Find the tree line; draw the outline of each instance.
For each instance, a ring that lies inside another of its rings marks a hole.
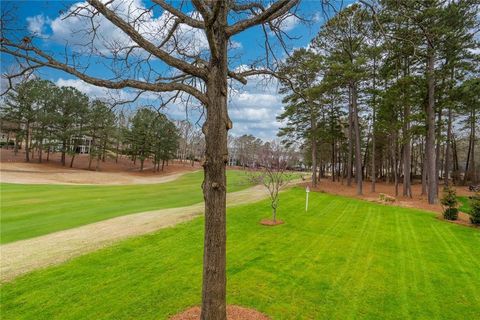
[[[324,24],[307,48],[297,50],[282,64],[280,93],[284,94],[285,111],[278,118],[285,123],[279,134],[287,144],[302,139],[306,159],[313,168],[312,184],[317,185],[319,178],[328,174],[333,181],[346,181],[349,186],[355,181],[358,194],[362,194],[364,180],[370,180],[372,192],[378,180],[394,183],[397,196],[402,182],[404,196],[412,197],[412,179],[422,181],[422,194],[427,195],[429,203],[437,203],[439,182],[460,184],[478,183],[479,169],[475,148],[478,139],[480,95],[479,41],[474,37],[478,29],[478,4],[473,1],[378,1],[373,5],[363,2],[346,7]]]
[[[37,78],[18,83],[13,91],[9,92],[3,100],[1,107],[1,119],[4,124],[3,130],[8,130],[14,138],[6,142],[7,148],[11,145],[15,152],[23,145],[25,153],[25,159],[28,163],[36,157],[38,162],[49,161],[51,152],[59,152],[62,165],[67,165],[67,156],[70,156],[69,166],[73,167],[77,153],[89,153],[88,169],[92,169],[93,161],[98,171],[100,161],[105,161],[109,156],[118,161],[118,157],[122,155],[128,156],[134,163],[140,161],[140,170],[144,169],[144,160],[149,159],[153,162],[155,171],[163,170],[164,164],[175,157],[179,142],[179,130],[165,115],[147,108],[138,108],[134,114],[127,116],[122,112],[114,112],[107,103],[98,99],[90,99],[83,93],[72,87],[59,87],[50,81]]]
[[[275,140],[270,141],[266,141],[254,136],[251,134],[246,134],[239,136],[235,136],[229,135],[228,140],[228,151],[229,153],[228,166],[239,166],[244,169],[248,168],[252,169],[256,169],[261,167],[265,168],[271,166],[271,161],[266,161],[275,154],[277,159],[282,158],[284,169],[294,169],[299,170],[306,169],[302,156],[295,147],[288,147],[281,145]]]

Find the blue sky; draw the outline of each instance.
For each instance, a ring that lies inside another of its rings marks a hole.
[[[59,58],[65,52],[81,52],[85,47],[87,35],[79,31],[86,21],[67,19],[62,19],[64,14],[82,2],[64,1],[2,1],[2,11],[11,10],[15,13],[14,25],[17,31],[9,35],[20,38],[27,34],[35,34],[40,38],[34,41],[38,46]],[[282,109],[281,97],[277,93],[278,88],[275,81],[264,82],[259,79],[251,79],[246,86],[235,85],[230,94],[229,105],[229,112],[234,124],[233,135],[252,134],[265,139],[273,139],[280,125],[275,119]],[[283,22],[284,28],[293,39],[287,41],[288,50],[307,46],[318,31],[324,19],[320,0],[314,1],[302,1],[299,7],[299,15],[308,19],[310,23],[305,23],[292,16]],[[233,38],[231,54],[231,68],[250,64],[262,56],[264,49],[263,31],[257,27],[248,30]],[[89,85],[64,72],[50,69],[42,69],[37,75],[64,86],[73,86],[86,93],[92,98],[96,97],[106,99],[113,97],[129,98],[134,94],[132,90],[126,89],[114,92]],[[191,110],[179,101],[164,110],[171,119],[184,119],[187,115],[192,122],[198,120],[201,113],[197,110]],[[102,53],[103,44],[112,41],[123,41],[124,36],[108,22],[98,20],[102,25],[102,41],[98,40],[94,45]],[[104,59],[90,56],[88,74],[103,78],[111,78],[113,75],[110,69],[103,63]],[[155,95],[147,95],[127,108],[133,109],[139,105],[159,106],[159,98]],[[2,74],[15,68],[16,64],[12,58],[2,54]],[[152,4],[148,0],[115,0],[115,2],[134,2],[137,6],[147,7]],[[154,25],[160,18],[162,13],[158,8],[147,23]],[[152,61],[153,67],[163,71],[164,67],[159,61]],[[283,59],[286,54],[278,47],[277,56]],[[334,6],[346,5],[348,1],[335,1]],[[83,65],[88,63],[85,56],[83,61]],[[130,77],[142,77],[132,73]],[[197,44],[201,47],[202,41],[198,40]],[[193,11],[188,7],[184,11]],[[201,37],[194,36],[195,41]]]

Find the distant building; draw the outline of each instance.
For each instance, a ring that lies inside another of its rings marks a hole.
[[[0,122],[0,142],[2,145],[9,144],[14,144],[17,136],[18,131],[20,130],[20,126],[17,123],[6,120],[1,119]]]
[[[85,135],[78,138],[73,138],[70,144],[71,148],[74,148],[76,143],[75,153],[80,154],[89,154],[91,149],[93,139],[90,137]],[[77,141],[74,140],[78,139],[77,140]]]

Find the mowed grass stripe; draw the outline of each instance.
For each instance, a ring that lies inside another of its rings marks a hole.
[[[437,219],[434,214],[409,209],[386,206],[325,194],[311,193],[311,208],[305,213],[305,194],[304,189],[296,188],[282,194],[279,217],[287,223],[273,228],[259,225],[259,220],[271,215],[268,201],[229,209],[228,220],[227,270],[228,274],[228,302],[255,308],[277,319],[477,319],[479,312],[480,276],[475,261],[468,258],[467,252],[474,256],[480,256],[479,230],[446,223]],[[163,319],[188,307],[200,303],[202,262],[203,217],[151,235],[128,240],[112,247],[75,259],[64,265],[35,272],[2,286],[2,319]],[[462,247],[455,251],[456,241],[462,242]],[[437,230],[449,246],[438,237]],[[452,233],[457,240],[449,241]]]
[[[406,296],[409,301],[409,306],[408,315],[413,318],[433,318],[438,316],[437,310],[438,298],[439,297],[422,297],[430,302],[428,309],[420,306],[415,302],[415,296],[424,294],[419,288],[423,287],[429,287],[428,281],[424,283],[420,284],[421,278],[423,275],[423,271],[420,265],[423,259],[422,255],[426,255],[420,248],[420,243],[417,239],[417,232],[421,232],[421,230],[411,230],[411,216],[406,216],[402,219],[402,229],[404,233],[404,240],[409,242],[411,245],[411,250],[406,251],[407,263],[407,268],[406,273],[403,279],[404,283],[403,286],[407,289]],[[420,269],[418,273],[417,269]],[[431,295],[435,296],[435,293]]]
[[[437,236],[440,242],[443,246],[445,252],[451,260],[451,266],[453,270],[462,271],[457,274],[459,278],[464,281],[464,287],[466,292],[463,295],[464,298],[470,298],[475,301],[480,302],[478,297],[476,288],[472,287],[476,285],[469,280],[476,275],[473,273],[479,273],[480,271],[475,265],[469,264],[468,260],[463,259],[459,260],[459,256],[464,257],[466,256],[459,254],[459,250],[458,250],[448,242],[449,238],[445,237],[444,229],[443,227],[441,231],[437,226],[431,226]]]
[[[5,243],[26,239],[123,215],[153,210],[186,206],[202,202],[203,198],[200,185],[203,178],[203,172],[187,173],[174,181],[160,184],[116,186],[38,185],[0,184],[1,206],[0,229],[1,233],[0,242]],[[235,192],[251,186],[245,176],[244,172],[236,170],[227,170],[228,192]]]

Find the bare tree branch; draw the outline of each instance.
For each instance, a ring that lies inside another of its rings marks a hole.
[[[169,65],[182,71],[204,79],[206,78],[206,71],[175,57],[161,49],[157,47],[152,43],[146,39],[133,27],[127,22],[122,19],[99,0],[88,0],[89,3],[95,8],[106,18],[119,28],[141,47],[154,55]]]
[[[229,37],[239,33],[253,26],[262,24],[266,22],[271,21],[281,16],[286,13],[292,8],[299,3],[300,0],[279,0],[266,9],[261,9],[261,13],[257,14],[252,18],[240,21],[226,28],[226,32]]]
[[[203,29],[204,29],[204,22],[202,21],[197,20],[188,16],[181,11],[172,6],[165,1],[163,0],[152,0],[153,2],[157,4],[165,10],[177,17],[180,22],[188,25],[194,28]]]
[[[36,67],[44,66],[64,71],[73,75],[88,83],[99,86],[111,89],[120,89],[128,87],[156,92],[163,92],[180,90],[192,95],[204,104],[207,103],[207,99],[205,95],[194,87],[181,83],[174,82],[170,83],[152,83],[129,79],[117,81],[106,80],[93,77],[81,72],[74,67],[58,61],[51,56],[36,48],[13,44],[4,39],[2,39],[0,51],[35,63],[39,66]],[[46,60],[43,60],[28,55],[20,52],[9,49],[8,47],[12,47],[27,51],[33,52]]]

